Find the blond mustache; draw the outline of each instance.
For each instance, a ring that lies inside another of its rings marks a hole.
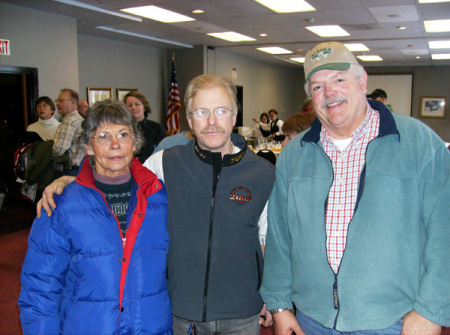
[[[223,134],[225,133],[225,130],[222,128],[212,127],[214,128],[206,128],[201,131],[201,134],[203,134],[215,132]]]
[[[338,102],[339,103],[347,101],[347,99],[343,97],[335,97],[327,99],[322,103],[321,108],[324,108],[331,104]]]

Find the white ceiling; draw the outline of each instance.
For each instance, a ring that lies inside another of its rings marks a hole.
[[[122,8],[149,5],[155,5],[196,19],[196,21],[172,24],[163,23],[143,18],[142,23],[59,3],[52,0],[0,0],[3,2],[73,17],[77,19],[78,33],[88,35],[170,49],[180,48],[172,45],[124,35],[95,28],[97,26],[104,26],[190,45],[206,45],[263,61],[288,64],[279,58],[302,57],[315,45],[323,41],[333,40],[345,43],[363,43],[371,50],[367,52],[355,52],[356,55],[367,54],[375,54],[383,58],[382,62],[360,62],[365,66],[436,65],[450,65],[450,60],[431,60],[431,53],[450,53],[450,49],[429,49],[428,41],[441,40],[450,40],[450,32],[442,33],[425,33],[423,20],[450,19],[450,3],[418,4],[418,0],[307,0],[317,11],[300,13],[278,14],[252,0],[80,0],[79,2],[118,12]],[[351,36],[334,38],[321,38],[307,30],[306,25],[339,25],[349,32]],[[234,43],[207,36],[207,32],[234,31],[254,38],[258,41]],[[262,46],[279,46],[294,52],[294,54],[273,56],[255,49]],[[192,14],[193,9],[203,9],[205,14]],[[398,30],[396,26],[406,26],[408,30]],[[267,33],[268,37],[260,37],[259,33]]]

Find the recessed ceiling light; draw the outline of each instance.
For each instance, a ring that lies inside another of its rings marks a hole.
[[[450,54],[431,54],[431,58],[434,60],[445,60],[450,59]]]
[[[179,14],[175,12],[151,5],[152,6],[146,6],[126,8],[120,10],[122,11],[154,20],[161,22],[168,23],[195,21],[195,19],[189,17],[184,15]]]
[[[397,29],[400,30],[406,30],[409,29],[405,26],[397,26]]]
[[[278,13],[304,12],[311,11],[315,11],[316,9],[303,0],[254,0],[257,2],[269,8]]]
[[[438,32],[449,32],[450,30],[450,19],[445,19],[447,20],[432,20],[424,21],[425,31],[429,33]]]
[[[430,49],[439,49],[450,48],[450,40],[444,40],[440,41],[428,41]]]
[[[304,51],[304,49],[298,49],[295,51],[300,52]]]
[[[102,8],[90,5],[80,2],[72,0],[55,0],[55,1],[66,4],[86,9],[103,13],[110,15],[116,16],[139,22],[142,22],[142,19],[137,17],[104,9]]]
[[[262,33],[260,34],[259,35],[259,36],[264,37],[268,36],[267,35],[266,33]]]
[[[305,57],[295,57],[293,58],[289,58],[292,60],[299,63],[304,63],[305,59]]]
[[[420,56],[416,56],[416,59],[421,59],[421,57]]]
[[[450,2],[450,0],[419,0],[419,2],[418,0],[419,4],[434,3],[449,2]]]
[[[351,43],[347,44],[344,44],[349,50],[353,52],[356,51],[369,51],[369,47],[368,49],[364,44],[358,43]]]
[[[256,39],[250,37],[245,35],[230,31],[230,32],[210,33],[206,34],[213,37],[214,37],[232,42],[251,41],[255,41]]]
[[[258,48],[256,49],[264,52],[272,54],[290,54],[294,53],[286,49],[279,47],[261,47],[263,48]]]
[[[377,55],[361,55],[359,56],[356,57],[360,59],[363,61],[382,61],[383,59]]]
[[[346,36],[350,36],[350,34],[346,31],[337,25],[323,25],[319,26],[310,26],[304,27],[319,36],[322,37],[331,37]]]
[[[193,10],[192,13],[195,14],[203,14],[204,12],[204,11],[200,9],[195,9],[197,10]]]

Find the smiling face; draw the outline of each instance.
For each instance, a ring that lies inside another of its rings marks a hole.
[[[45,101],[41,101],[40,103],[36,105],[37,112],[40,119],[45,120],[51,119],[53,112],[50,105],[48,105]]]
[[[223,119],[218,119],[213,112],[218,108],[233,109],[233,104],[229,94],[225,88],[216,86],[202,89],[199,90],[192,100],[192,111],[199,109],[206,109],[210,111],[209,116],[206,120],[198,120],[191,114],[188,119],[189,126],[195,133],[199,145],[202,149],[214,152],[221,152],[223,157],[223,155],[232,153],[231,134],[236,121],[236,111],[229,116]]]
[[[97,138],[90,138],[90,146],[84,145],[86,151],[89,155],[93,155],[95,160],[95,171],[101,175],[112,177],[118,177],[128,172],[135,148],[134,138],[127,143],[120,143],[117,137],[117,134],[127,132],[131,136],[131,131],[130,126],[113,124],[108,123],[98,127],[96,131],[92,133],[91,137],[97,136],[101,133],[112,135],[110,143],[103,145],[98,143]]]
[[[324,70],[319,71],[313,74],[309,81],[309,86],[315,113],[332,138],[347,138],[363,123],[366,113],[366,109],[367,75],[364,71],[361,80],[357,78],[351,69],[346,71]]]
[[[141,100],[133,96],[128,96],[125,101],[125,103],[134,116],[137,122],[139,122],[143,120],[145,116],[144,113],[144,106]]]

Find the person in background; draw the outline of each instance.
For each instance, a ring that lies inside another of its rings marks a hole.
[[[374,90],[373,90],[371,94],[369,95],[370,99],[382,102],[384,104],[392,111],[393,111],[392,107],[390,104],[386,104],[387,97],[387,93],[383,90],[378,88]]]
[[[278,113],[279,112],[274,109],[270,109],[268,113],[269,114],[270,122],[269,121],[270,127],[270,135],[273,139],[277,141],[281,141],[284,140],[283,133],[281,129],[283,124],[283,121],[278,119]]]
[[[79,99],[78,106],[78,112],[83,118],[84,119],[86,118],[86,114],[88,110],[89,107],[87,101],[84,99]]]
[[[184,145],[188,143],[191,140],[195,138],[195,135],[191,132],[193,131],[184,131],[180,134],[178,134],[165,137],[162,141],[158,144],[153,153],[155,153],[162,150],[170,148],[177,145]]]
[[[36,99],[35,103],[35,107],[39,118],[37,122],[30,124],[27,128],[27,132],[34,132],[38,134],[43,141],[53,140],[55,134],[60,124],[60,122],[54,118],[55,107],[54,103],[48,96],[43,96]]]
[[[263,281],[261,294],[273,316],[277,335],[292,334],[319,334],[323,335],[352,334],[401,334],[440,335],[441,325],[450,326],[450,250],[448,243],[450,232],[449,204],[450,200],[450,155],[442,140],[427,126],[413,118],[393,113],[380,102],[366,99],[367,87],[367,75],[354,56],[342,43],[327,42],[316,45],[305,57],[305,90],[312,99],[317,117],[309,131],[303,133],[285,147],[278,158],[275,185],[269,201],[269,218]],[[295,303],[296,315],[289,311]]]
[[[306,98],[302,107],[301,114],[314,114],[312,101],[310,97]]]
[[[272,134],[270,132],[269,117],[267,113],[263,113],[260,115],[260,119],[259,121],[255,118],[251,119],[258,124],[255,125],[255,126],[250,129],[248,133],[251,133],[253,136],[258,137],[258,135],[262,136],[263,137],[268,137]]]
[[[283,147],[296,136],[306,129],[310,128],[313,120],[308,114],[296,114],[287,118],[282,127],[283,134],[285,135],[285,139],[282,143],[282,147]]]
[[[260,335],[260,323],[268,327],[272,320],[263,303],[259,291],[263,265],[263,253],[267,226],[266,217],[267,201],[273,185],[275,167],[249,150],[243,136],[231,133],[236,121],[237,108],[236,87],[230,79],[212,74],[204,74],[193,79],[187,86],[185,100],[189,125],[197,138],[183,146],[177,146],[155,153],[143,164],[159,176],[165,184],[169,201],[168,225],[170,240],[168,259],[168,284],[174,321],[174,335],[192,334],[203,335],[214,333],[223,335],[230,334]],[[54,208],[52,193],[60,193],[69,180],[65,177],[50,185],[45,194],[44,209],[49,210],[48,205]]]
[[[69,157],[69,168],[62,172],[64,173],[62,174],[74,176],[78,173],[79,166],[85,154],[84,148],[78,141],[82,133],[82,126],[83,118],[77,113],[77,108],[79,96],[77,92],[71,89],[63,88],[56,101],[56,105],[60,114],[63,115],[62,121],[55,134],[52,152],[52,158],[54,159],[61,156],[67,152]]]
[[[22,268],[21,281],[22,286],[19,301],[21,323],[24,334],[168,334],[172,334],[172,319],[166,281],[166,256],[169,244],[169,237],[166,224],[167,216],[167,195],[163,185],[154,174],[142,166],[132,155],[142,144],[143,140],[133,116],[123,103],[105,100],[97,103],[90,109],[84,122],[82,142],[87,153],[75,182],[69,185],[55,200],[58,205],[50,217],[45,214],[34,221],[29,238],[29,248]]]
[[[167,136],[164,127],[158,123],[147,119],[148,114],[152,111],[150,104],[146,97],[141,93],[137,91],[131,91],[124,96],[124,101],[136,119],[137,122],[144,135],[145,142],[139,153],[136,154],[137,159],[142,163],[153,153],[155,148],[161,141],[161,140]]]

